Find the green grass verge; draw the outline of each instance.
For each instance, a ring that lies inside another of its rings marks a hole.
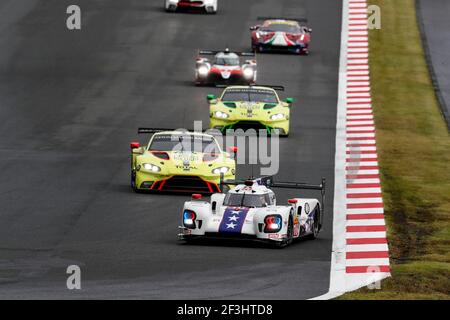
[[[381,6],[382,30],[370,30],[370,65],[372,85],[372,94],[377,134],[377,143],[391,257],[392,277],[382,282],[381,290],[362,289],[345,295],[339,299],[450,299],[450,136],[440,111],[427,67],[417,22],[414,0],[373,0],[369,3]]]

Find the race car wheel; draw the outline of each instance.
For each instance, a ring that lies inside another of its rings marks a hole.
[[[283,241],[275,242],[275,246],[278,248],[282,248],[286,247],[292,243],[293,241],[293,234],[294,232],[293,219],[290,215],[287,230],[287,237]]]
[[[215,7],[206,7],[206,12],[209,14],[215,14],[218,12],[213,8]]]
[[[165,3],[165,8],[166,12],[176,12],[177,8],[177,6],[176,5],[172,5],[166,6],[166,5]]]
[[[137,192],[138,190],[136,184],[136,175],[135,171],[132,171],[131,174],[131,187],[133,190],[133,191]]]
[[[316,208],[315,210],[314,217],[313,228],[312,232],[313,231],[310,236],[310,239],[316,239],[318,236],[320,229],[320,209]]]
[[[304,55],[309,55],[310,51],[309,53],[309,48],[308,47],[304,47],[301,51],[301,54]]]

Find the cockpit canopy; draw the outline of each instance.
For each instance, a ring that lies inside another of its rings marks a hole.
[[[224,203],[225,206],[238,207],[244,207],[257,208],[266,207],[270,205],[275,205],[275,194],[267,188],[265,193],[250,193],[245,191],[235,192],[230,192],[225,196]]]
[[[155,134],[149,145],[148,151],[162,151],[166,152],[173,151],[197,152],[206,153],[215,153],[220,154],[221,150],[216,140],[212,136],[200,134],[195,134],[178,132],[176,133],[163,133]]]
[[[234,53],[227,53],[221,52],[217,54],[216,55],[214,59],[214,65],[231,66],[239,66],[240,64],[240,60],[238,55]]]

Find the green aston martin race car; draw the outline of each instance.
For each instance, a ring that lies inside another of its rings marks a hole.
[[[236,167],[235,155],[237,147],[228,147],[228,152],[224,152],[214,136],[209,134],[186,131],[148,128],[140,128],[138,133],[153,134],[148,144],[142,147],[139,142],[131,142],[131,188],[136,191],[151,191],[213,193],[221,191],[219,184],[221,178],[234,179]]]
[[[284,88],[280,86],[228,86],[223,92],[219,99],[212,95],[207,96],[210,106],[210,128],[220,130],[223,134],[229,129],[253,129],[258,130],[265,129],[269,135],[276,129],[281,136],[289,136],[289,130],[290,108],[293,102],[293,98],[288,98],[281,102],[276,90],[283,92]]]

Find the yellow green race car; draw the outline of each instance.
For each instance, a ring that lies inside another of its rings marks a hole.
[[[229,129],[242,129],[246,130],[251,128],[257,130],[265,129],[269,135],[276,129],[281,136],[289,136],[289,130],[290,108],[294,100],[291,98],[281,101],[276,91],[283,91],[284,87],[278,86],[230,86],[225,88],[221,96],[217,98],[213,95],[207,95],[210,106],[210,128],[220,130],[223,134]]]
[[[237,148],[231,146],[228,153],[223,151],[215,138],[209,134],[165,129],[141,128],[137,132],[153,134],[147,146],[141,146],[139,142],[131,142],[131,188],[136,191],[154,191],[208,193],[220,192],[220,182],[221,176],[225,179],[234,179],[236,170],[235,155]]]

